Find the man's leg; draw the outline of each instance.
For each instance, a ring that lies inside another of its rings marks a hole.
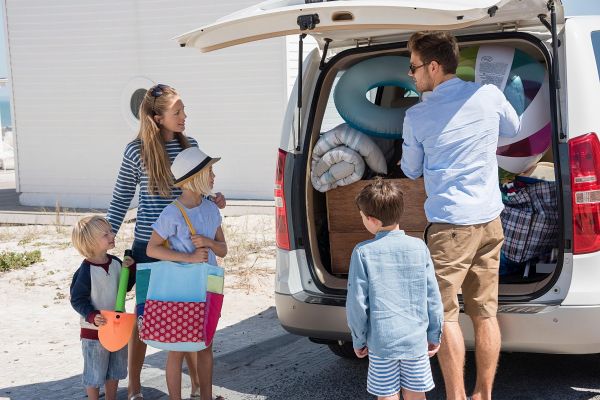
[[[465,350],[464,339],[459,324],[456,320],[455,322],[445,322],[443,328],[442,340],[440,349],[437,355],[444,379],[447,400],[465,400],[466,398],[464,383],[464,372]]]
[[[476,370],[476,383],[472,398],[476,400],[490,400],[492,396],[492,389],[499,356],[501,339],[499,326],[496,317],[498,302],[498,274],[500,253],[502,245],[504,239],[500,219],[496,219],[486,224],[481,225],[483,232],[482,246],[478,250],[473,260],[473,265],[463,284],[463,291],[465,302],[465,313],[470,316],[474,326]]]
[[[500,331],[496,317],[472,317],[475,335],[476,363],[477,375],[475,388],[472,396],[473,400],[491,400],[493,384],[499,357],[501,338]]]
[[[447,224],[432,224],[427,228],[426,241],[435,266],[436,276],[444,307],[444,324],[441,345],[438,354],[438,358],[444,379],[447,400],[465,400],[464,373],[465,347],[463,335],[458,320],[460,307],[457,295],[467,275],[478,246],[479,236],[474,237],[475,228],[471,226],[459,226]]]

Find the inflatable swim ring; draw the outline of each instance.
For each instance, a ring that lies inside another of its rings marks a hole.
[[[400,56],[381,56],[362,61],[350,67],[340,78],[334,90],[334,103],[341,117],[352,127],[371,136],[375,136],[390,139],[400,139],[406,107],[400,108],[388,108],[379,106],[372,103],[367,99],[367,94],[371,89],[383,86],[394,86],[404,89],[408,93],[418,97],[412,78],[407,75],[410,63],[409,58]]]
[[[457,76],[463,80],[494,84],[501,89],[522,120],[519,134],[513,138],[499,137],[497,154],[499,167],[513,173],[521,173],[537,163],[551,145],[551,135],[550,114],[548,110],[549,98],[549,82],[545,65],[523,51],[509,46],[485,45],[461,48]],[[352,127],[369,135],[390,139],[401,138],[403,121],[407,107],[399,108],[389,108],[378,106],[370,102],[365,95],[373,88],[384,86],[394,86],[402,88],[410,95],[417,95],[413,80],[407,73],[410,63],[409,58],[400,56],[381,56],[359,62],[348,69],[339,80],[334,92],[334,101],[337,109],[343,119]]]

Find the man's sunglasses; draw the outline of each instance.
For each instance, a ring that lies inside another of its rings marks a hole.
[[[417,66],[415,66],[411,64],[409,65],[409,69],[411,73],[412,74],[413,74],[420,68],[429,64],[431,62],[427,62]]]
[[[152,109],[155,110],[155,108],[156,98],[160,97],[169,86],[167,85],[162,84],[158,84],[151,88],[151,93],[150,93],[153,98],[153,105]]]

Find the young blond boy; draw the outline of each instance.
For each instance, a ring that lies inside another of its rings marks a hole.
[[[82,379],[89,399],[99,399],[99,387],[104,384],[105,390],[105,399],[110,400],[116,399],[118,381],[127,377],[127,346],[117,352],[111,352],[103,348],[98,339],[98,328],[108,321],[100,314],[100,310],[114,310],[118,288],[121,267],[133,269],[129,274],[128,291],[132,288],[135,281],[134,261],[130,257],[126,258],[123,267],[120,259],[106,252],[115,247],[115,237],[107,220],[99,216],[83,217],[73,229],[72,236],[73,245],[78,251],[85,258],[73,277],[70,289],[71,305],[81,316],[81,328],[80,335],[84,360],[84,369]]]
[[[399,221],[403,211],[403,196],[401,190],[394,183],[377,178],[374,183],[368,185],[358,194],[356,201],[364,226],[375,238],[358,244],[352,254],[348,282],[348,291],[346,307],[348,323],[352,334],[353,346],[357,357],[363,358],[369,355],[367,390],[381,400],[398,400],[401,392],[405,400],[425,400],[425,392],[434,388],[429,358],[439,350],[443,319],[443,309],[440,295],[428,249],[422,240],[408,236],[399,228]]]

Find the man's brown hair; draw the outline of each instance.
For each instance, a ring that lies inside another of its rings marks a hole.
[[[408,47],[411,52],[416,52],[424,63],[429,63],[435,61],[441,65],[445,74],[455,74],[459,60],[459,48],[456,39],[451,33],[444,31],[436,31],[426,32],[415,32],[410,38],[408,42]]]
[[[391,181],[382,179],[381,177],[377,177],[374,182],[364,187],[356,197],[356,204],[360,211],[367,216],[375,218],[381,221],[383,226],[387,226],[394,225],[398,223],[403,212],[403,194],[398,185]]]

